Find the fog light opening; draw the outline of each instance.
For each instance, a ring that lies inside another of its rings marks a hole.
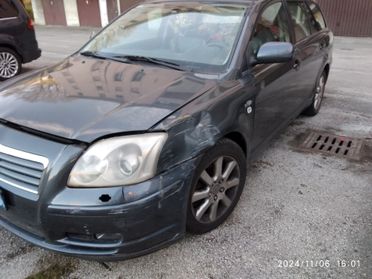
[[[104,194],[100,196],[99,199],[101,202],[106,203],[110,201],[111,200],[111,196],[107,194]]]

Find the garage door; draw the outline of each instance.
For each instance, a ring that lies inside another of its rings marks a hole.
[[[47,25],[66,25],[66,19],[63,0],[42,0],[42,4],[44,12],[45,20],[45,21]]]
[[[78,12],[81,27],[82,26],[102,27],[101,26],[101,21],[99,5],[98,0],[77,0]]]
[[[328,24],[335,34],[341,36],[372,37],[372,0],[318,0],[319,5],[321,6],[324,13],[327,19]]]
[[[107,9],[109,22],[111,22],[114,18],[118,16],[119,12],[118,5],[118,1],[116,0],[107,0]]]
[[[121,13],[125,12],[127,10],[134,5],[138,3],[142,2],[144,1],[138,0],[120,0],[121,9]]]

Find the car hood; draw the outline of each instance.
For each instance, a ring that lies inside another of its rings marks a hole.
[[[0,118],[14,124],[63,138],[89,142],[104,136],[120,133],[146,131],[165,118],[183,106],[204,93],[214,86],[215,81],[201,78],[192,73],[179,71],[155,66],[127,64],[108,60],[103,60],[77,56],[69,58],[57,65],[27,76],[2,87],[0,94]]]

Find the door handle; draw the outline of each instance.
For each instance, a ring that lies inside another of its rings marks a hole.
[[[295,59],[293,66],[293,69],[298,70],[300,66],[301,63],[299,59]]]

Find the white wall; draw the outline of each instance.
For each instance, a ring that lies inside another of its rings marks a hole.
[[[45,20],[43,8],[41,1],[42,0],[31,0],[33,10],[34,18],[35,23],[41,25],[45,25]]]
[[[120,15],[122,11],[121,10],[120,0],[117,0],[117,3],[118,15]]]
[[[106,26],[109,22],[108,17],[107,7],[107,3],[106,0],[99,0],[100,15],[101,19],[101,23],[102,27]]]
[[[64,6],[65,10],[66,20],[68,26],[80,26],[79,17],[78,15],[77,0],[64,0]]]

